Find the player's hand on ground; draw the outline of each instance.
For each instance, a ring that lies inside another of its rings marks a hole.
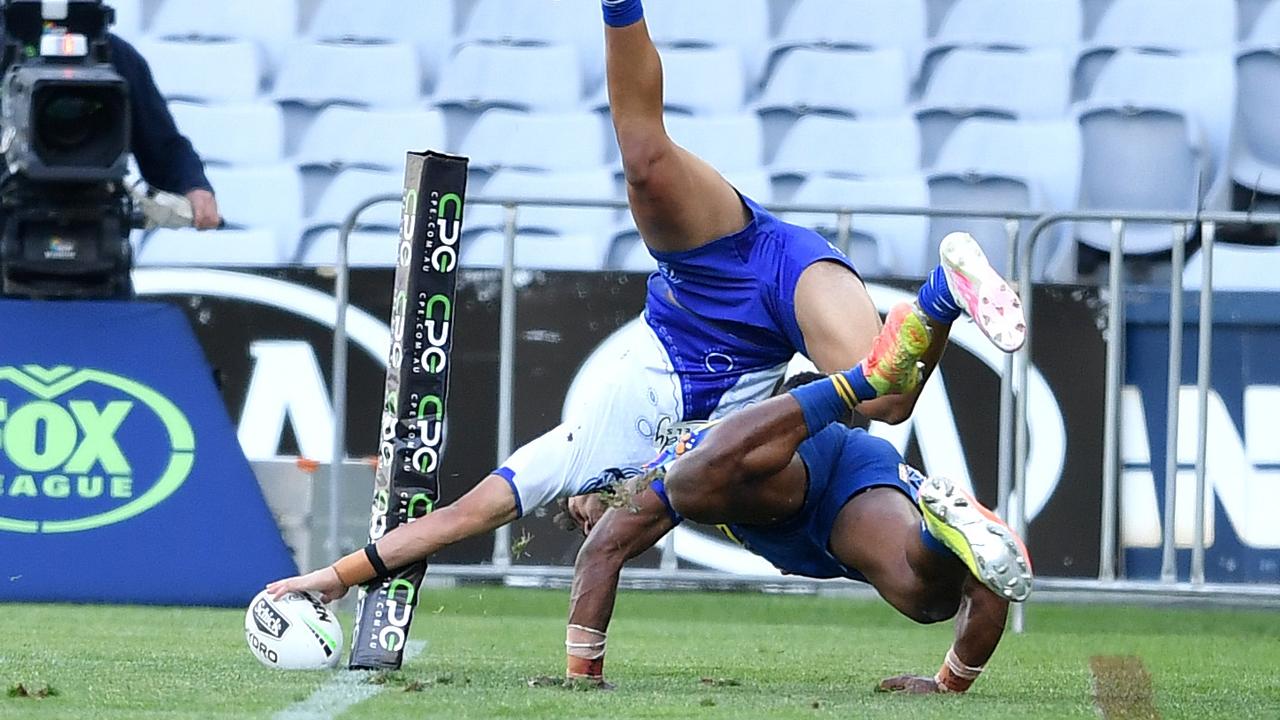
[[[930,694],[943,692],[935,678],[909,675],[901,675],[882,680],[875,690],[879,692],[896,692],[908,694]]]
[[[571,517],[582,528],[584,536],[589,534],[592,528],[601,518],[608,508],[597,493],[587,495],[575,496],[568,499],[568,510]]]
[[[266,588],[274,600],[290,592],[310,591],[319,594],[322,602],[327,603],[332,602],[344,596],[349,589],[339,579],[335,570],[331,567],[326,567],[307,574],[279,580],[268,584]]]

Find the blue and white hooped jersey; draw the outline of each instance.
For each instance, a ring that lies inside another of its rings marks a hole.
[[[800,274],[815,262],[832,261],[856,271],[846,256],[814,231],[781,221],[748,198],[742,197],[753,217],[743,230],[686,252],[651,252],[660,270],[649,277],[645,318],[665,348],[682,383],[684,420],[708,419],[723,397],[747,375],[777,370],[789,362],[795,353],[807,354],[795,312],[794,293]]]

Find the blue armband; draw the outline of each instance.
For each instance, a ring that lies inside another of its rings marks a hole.
[[[628,26],[640,21],[644,14],[641,0],[601,0],[605,23],[612,27],[619,28]]]

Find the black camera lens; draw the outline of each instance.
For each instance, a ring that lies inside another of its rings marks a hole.
[[[107,88],[52,85],[38,93],[35,105],[34,126],[38,150],[47,163],[92,167],[109,167],[125,149],[121,143],[128,142],[123,133],[124,109],[118,91]]]

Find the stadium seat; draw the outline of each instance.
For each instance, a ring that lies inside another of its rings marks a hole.
[[[1096,47],[1155,49],[1187,51],[1230,48],[1236,42],[1237,9],[1235,0],[1113,0],[1100,19],[1090,41]]]
[[[111,28],[111,32],[133,43],[143,36],[146,23],[143,0],[113,0],[109,4],[116,10],[116,22]]]
[[[736,48],[697,48],[668,47],[660,49],[663,64],[664,102],[667,112],[697,115],[711,115],[741,112],[743,108],[747,90],[740,56]],[[601,86],[589,104],[594,110],[608,110],[607,87]]]
[[[1260,12],[1246,36],[1244,44],[1248,46],[1275,46],[1280,45],[1280,4],[1272,0],[1268,0]]]
[[[859,271],[867,275],[922,276],[936,264],[935,249],[928,246],[929,222],[926,217],[855,215],[852,219],[849,245],[845,249]],[[871,207],[927,207],[929,203],[928,187],[924,176],[912,175],[900,178],[858,179],[819,176],[810,179],[801,186],[792,200],[796,204]],[[838,237],[838,217],[834,214],[788,213],[784,219],[792,223],[815,229],[834,242]]]
[[[208,168],[206,174],[217,195],[221,213],[230,227],[256,229],[269,227],[279,229],[282,239],[298,230],[302,213],[301,182],[296,168],[288,164],[266,165],[225,168],[217,167]]]
[[[139,266],[274,266],[287,263],[290,258],[282,253],[283,244],[272,229],[226,230],[199,232],[191,229],[183,230],[160,229],[150,233],[143,243],[137,262]]]
[[[1195,51],[1229,51],[1235,44],[1237,25],[1237,8],[1235,0],[1114,0],[1104,14],[1077,63],[1075,72],[1076,98],[1089,98],[1095,80],[1108,58],[1117,51],[1125,48],[1176,53]]]
[[[370,169],[399,171],[403,170],[406,152],[443,148],[446,144],[444,119],[438,111],[416,110],[366,110],[345,106],[331,106],[321,112],[306,132],[294,160],[300,167],[321,166],[336,170],[354,166]]]
[[[390,231],[378,231],[358,230],[352,233],[348,243],[348,267],[394,267],[397,261],[397,250],[399,243],[399,233]],[[339,229],[329,228],[309,235],[292,261],[303,266],[330,266],[336,264]]]
[[[1195,119],[1174,109],[1139,108],[1092,105],[1082,108],[1079,117],[1082,136],[1083,164],[1079,208],[1083,210],[1158,210],[1194,212],[1197,207],[1199,180],[1203,165],[1204,141]],[[1127,253],[1142,254],[1168,250],[1173,237],[1166,224],[1150,225],[1131,223],[1127,228],[1124,248]],[[1111,231],[1107,223],[1079,224],[1075,227],[1076,239],[1103,252],[1111,247]]]
[[[1243,52],[1237,60],[1238,77],[1237,142],[1231,162],[1231,177],[1238,184],[1273,195],[1280,195],[1280,126],[1277,122],[1277,104],[1280,100],[1280,57],[1271,49],[1254,49]]]
[[[780,27],[771,56],[770,64],[788,50],[798,47],[849,49],[897,48],[904,52],[912,77],[920,65],[927,34],[925,0],[797,0]]]
[[[440,70],[453,48],[455,21],[455,4],[453,0],[360,0],[357,4],[347,0],[321,0],[311,20],[307,36],[316,40],[390,41],[408,43],[414,46],[420,59],[421,75],[429,87],[433,86]]]
[[[610,246],[609,237],[605,235],[576,235],[556,236],[521,233],[516,238],[514,263],[516,268],[538,270],[561,270],[598,271],[606,268]],[[468,268],[501,268],[503,264],[504,235],[497,231],[486,231],[469,235],[462,241],[461,266]]]
[[[635,232],[616,238],[610,253],[609,269],[630,272],[652,273],[657,270],[657,262],[649,253],[647,248]]]
[[[472,193],[470,199],[481,197],[616,200],[614,179],[611,171],[604,167],[586,171],[544,173],[520,170],[503,170],[494,174],[485,185],[481,193]],[[617,214],[614,209],[523,206],[518,209],[517,224],[522,232],[537,232],[564,235],[586,234],[595,237],[609,237]],[[506,226],[504,208],[490,205],[471,205],[465,224],[466,231],[501,230]]]
[[[919,134],[914,119],[908,115],[891,118],[876,118],[863,120],[815,115],[801,117],[785,136],[769,169],[774,177],[788,176],[805,177],[822,174],[871,177],[880,176],[899,176],[915,172],[919,168],[920,150]]]
[[[1065,116],[1070,96],[1069,72],[1065,55],[1060,50],[1002,51],[968,48],[959,48],[945,53],[939,60],[927,83],[917,114],[921,126],[923,161],[928,167],[949,134],[961,120],[973,116],[1010,118],[1029,120],[1060,118]]]
[[[219,0],[213,3],[206,0],[165,0],[156,11],[149,30],[152,36],[168,39],[241,39],[254,41],[268,57],[272,67],[279,67],[288,43],[297,32],[298,21],[296,1],[292,0]]]
[[[1069,211],[1075,207],[1079,191],[1082,151],[1078,125],[1071,120],[1023,121],[988,118],[971,118],[960,123],[943,144],[932,167],[937,171],[958,174],[1004,175],[1033,178],[1043,192],[1048,208],[1059,211]]]
[[[697,117],[675,114],[668,114],[665,121],[668,134],[679,144],[703,159],[722,173],[759,170],[764,165],[764,147],[763,130],[760,118],[754,114],[741,113]]]
[[[930,203],[933,208],[1008,211],[1029,211],[1045,209],[1044,201],[1033,178],[1005,174],[968,172],[964,173],[934,172],[929,175]],[[936,247],[948,233],[958,231],[968,232],[973,235],[995,266],[1003,268],[1008,262],[1010,246],[1004,218],[934,217],[930,223],[930,247]],[[1020,229],[1024,239],[1030,229],[1031,222],[1024,222]]]
[[[756,108],[765,122],[766,154],[771,155],[790,125],[800,116],[811,113],[832,114],[860,117],[898,115],[905,110],[910,85],[905,55],[900,49],[854,50],[829,50],[801,47],[784,52],[774,64]]]
[[[560,111],[577,109],[582,93],[582,74],[574,48],[566,45],[522,47],[514,46],[465,45],[446,64],[434,100],[441,107],[457,107],[476,112],[493,107],[543,111]]]
[[[284,121],[279,106],[267,103],[243,103],[219,105],[206,105],[183,102],[170,103],[170,110],[180,131],[191,140],[202,160],[207,164],[241,165],[278,163],[284,158]]]
[[[957,0],[946,13],[933,40],[933,48],[974,47],[1017,49],[1054,48],[1066,52],[1076,50],[1082,40],[1083,28],[1083,15],[1080,0],[1037,0],[1030,2],[1023,0]]]
[[[421,77],[418,58],[411,45],[395,42],[296,41],[291,45],[277,78],[274,95],[278,102],[318,107],[339,103],[381,108],[404,108],[417,104],[421,97]]]
[[[1213,291],[1280,291],[1280,247],[1246,247],[1234,245],[1216,244],[1213,251]],[[1198,290],[1201,286],[1204,258],[1201,251],[1189,258],[1185,268],[1183,283],[1185,289]]]
[[[1089,101],[1138,107],[1173,108],[1195,119],[1209,141],[1206,169],[1213,171],[1205,179],[1206,187],[1214,185],[1223,175],[1231,139],[1235,98],[1235,71],[1230,53],[1219,51],[1210,51],[1173,55],[1122,49],[1106,62],[1096,80],[1089,97]]]
[[[249,41],[226,41],[188,42],[142,39],[136,43],[137,50],[147,59],[158,87],[167,99],[217,103],[239,103],[253,101],[259,94],[263,79],[262,65],[257,47]]]
[[[361,168],[351,168],[339,172],[320,196],[317,203],[306,219],[307,232],[340,226],[357,205],[374,195],[391,194],[398,195],[403,193],[405,175],[403,170],[377,170]],[[394,203],[383,203],[373,207],[362,214],[359,226],[364,229],[399,229],[402,209]]]
[[[471,158],[471,170],[491,173],[504,168],[550,171],[597,169],[605,163],[605,125],[598,115],[589,112],[529,113],[497,108],[489,110],[479,117],[460,146],[460,152]]]
[[[649,0],[645,4],[645,17],[653,40],[661,46],[690,47],[726,47],[736,49],[743,63],[744,73],[748,87],[756,88],[763,71],[769,32],[769,0]]]
[[[553,3],[535,2],[512,2],[508,0],[476,0],[465,28],[460,37],[461,42],[512,45],[571,45],[577,53],[585,85],[579,93],[595,86],[604,75],[603,29],[597,0],[562,0]],[[652,15],[652,9],[647,7],[646,15]]]

